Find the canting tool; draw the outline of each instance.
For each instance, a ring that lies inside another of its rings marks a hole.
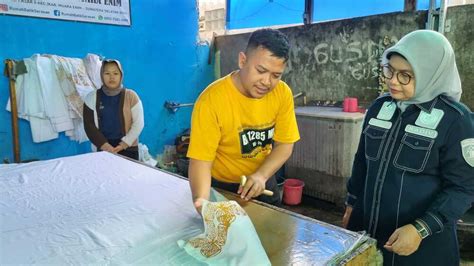
[[[240,184],[243,188],[244,187],[247,181],[247,177],[244,175],[241,176]],[[273,196],[273,191],[268,190],[264,190],[262,194],[266,195],[267,196]]]

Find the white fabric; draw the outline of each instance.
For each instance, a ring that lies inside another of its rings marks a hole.
[[[84,99],[86,95],[95,90],[95,89],[87,73],[83,60],[76,58],[70,58],[52,55],[51,57],[54,63],[56,75],[57,75],[61,88],[68,104],[69,111],[69,115],[73,122],[74,128],[66,132],[66,135],[70,137],[71,140],[75,140],[79,142],[83,142],[88,140],[87,136],[84,130],[83,119],[82,119]]]
[[[99,89],[102,85],[101,74],[100,76],[100,71],[102,64],[102,62],[99,56],[94,54],[87,54],[85,58],[83,59],[86,70],[87,73],[95,88],[95,89]]]
[[[90,93],[85,97],[84,102],[89,108],[90,109],[94,111],[94,123],[97,128],[99,128],[98,117],[96,108],[97,96],[97,90],[91,93]],[[91,142],[91,150],[95,152],[96,151],[99,149]]]
[[[44,56],[36,54],[29,58],[25,58],[24,61],[27,69],[27,73],[17,77],[16,82],[16,92],[18,112],[20,118],[30,121],[30,125],[33,141],[37,143],[51,140],[57,138],[59,132],[64,132],[72,140],[83,142],[88,140],[84,130],[82,115],[83,102],[86,95],[95,90],[94,86],[87,73],[83,60],[75,58],[70,58],[52,55]],[[90,66],[95,66],[100,72],[100,61],[96,55],[90,54],[87,56]],[[10,111],[10,98],[7,103],[6,110]],[[96,73],[100,76],[99,72]]]
[[[46,115],[50,118],[51,124],[56,132],[61,132],[74,129],[74,126],[72,120],[69,116],[67,101],[61,88],[58,78],[54,69],[54,63],[50,58],[43,56],[35,55],[34,59],[36,63],[43,99],[47,99],[47,103],[45,106]]]
[[[139,160],[143,162],[148,165],[153,166],[157,166],[158,161],[156,160],[150,155],[148,147],[144,144],[140,143],[138,145],[139,156]]]
[[[88,107],[89,109],[94,110],[94,123],[98,128],[98,117],[96,109],[97,95],[97,91],[93,91],[95,92],[90,93],[85,97],[84,102]]]
[[[82,130],[75,125],[84,125],[81,123],[74,122],[77,120],[82,120],[82,106],[83,102],[80,98],[74,86],[72,74],[69,70],[69,65],[67,59],[59,56],[52,55],[51,57],[57,77],[61,88],[64,94],[66,100],[68,104],[68,108],[69,116],[72,120],[74,128],[65,132],[65,134],[72,140],[78,140],[82,142],[86,140],[80,138],[76,139],[76,135],[80,136],[85,134],[84,130]],[[80,133],[84,132],[84,134]]]
[[[29,73],[17,76],[17,78],[15,83],[17,100],[18,112],[20,116],[24,116],[25,118],[29,116],[35,116],[41,118],[46,118],[44,107],[44,102],[38,77],[37,69],[36,64],[32,59],[26,58],[24,62],[28,72]],[[10,111],[10,106],[7,106],[7,110]]]
[[[271,264],[260,241],[253,225],[250,219],[243,209],[234,201],[213,202],[205,201],[204,200],[202,210],[205,232],[186,241],[181,240],[177,243],[192,256],[210,265],[271,265]]]
[[[29,121],[33,141],[36,143],[52,140],[58,137],[58,133],[53,128],[49,119],[46,114],[45,107],[45,103],[38,75],[36,63],[33,59],[27,58],[23,60],[28,72],[18,76],[15,83],[16,91],[18,115],[21,118]],[[7,111],[11,111],[10,100],[9,100],[6,107]]]
[[[76,90],[73,82],[73,78],[69,69],[69,63],[67,59],[59,56],[52,55],[51,57],[52,63],[54,67],[54,71],[58,79],[59,85],[65,97],[66,101],[68,105],[68,109],[74,112],[78,115],[82,116],[82,109],[81,105],[80,98]]]
[[[166,265],[201,265],[201,263],[189,255],[176,244],[179,239],[187,239],[199,233],[202,225],[201,218],[192,205],[189,183],[185,180],[106,152],[99,152],[51,160],[13,165],[0,165],[0,265],[14,264],[75,265],[95,264],[100,265],[135,264]]]
[[[106,152],[100,152],[24,164],[0,164],[0,265],[28,265],[32,264],[51,265],[137,265],[141,264],[156,265],[204,265],[204,263],[190,256],[176,244],[179,239],[191,239],[202,231],[202,218],[197,213],[192,204],[188,181]],[[284,253],[289,265],[317,265],[338,264],[329,262],[345,253],[350,254],[352,248],[359,245],[364,236],[319,222],[293,217],[297,221],[298,227],[294,229],[294,240],[285,239],[278,252]],[[211,192],[211,201],[221,201],[225,200],[221,194]],[[273,231],[289,230],[280,223]]]
[[[133,144],[138,138],[144,127],[143,107],[142,104],[141,100],[140,100],[132,107],[131,111],[132,115],[132,122],[130,130],[127,133],[121,140],[125,142],[128,146],[132,146]]]
[[[93,85],[87,74],[83,61],[77,58],[70,58],[52,55],[52,59],[55,65],[55,70],[62,89],[70,108],[80,117],[82,117],[83,100],[87,94],[95,90]]]
[[[49,119],[44,119],[33,116],[30,116],[28,119],[30,123],[31,130],[33,142],[38,143],[51,140],[58,138],[58,134],[53,128]]]

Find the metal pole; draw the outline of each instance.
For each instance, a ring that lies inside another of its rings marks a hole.
[[[311,25],[311,24],[313,20],[314,2],[314,0],[305,0],[305,7],[304,11],[303,18],[304,25]]]
[[[438,32],[441,32],[439,33],[444,34],[445,30],[445,26],[447,7],[447,0],[441,0],[440,12],[439,17],[439,21]]]
[[[177,112],[179,108],[183,107],[187,107],[192,106],[195,104],[193,103],[187,103],[181,104],[174,102],[169,101],[165,101],[164,107],[168,109],[170,112],[175,113]]]
[[[404,3],[404,12],[407,12],[416,11],[417,1],[418,0],[405,0]]]
[[[437,15],[436,8],[436,0],[430,0],[430,4],[428,12],[428,20],[425,28],[431,30],[435,30],[434,26],[435,24],[435,16]]]

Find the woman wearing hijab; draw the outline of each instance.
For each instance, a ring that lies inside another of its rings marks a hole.
[[[123,76],[123,71],[120,62],[116,60],[104,60],[101,69],[101,77],[103,85],[100,89],[89,94],[86,98],[83,111],[84,125],[85,131],[89,139],[97,150],[106,151],[123,155],[138,160],[138,138],[144,126],[143,109],[142,104],[138,96],[134,91],[124,88],[122,84]]]
[[[459,102],[462,90],[453,50],[447,39],[442,34],[427,30],[419,30],[408,34],[392,47],[385,51],[382,58],[383,72],[390,94],[378,98],[369,108],[365,119],[358,149],[355,157],[352,175],[347,185],[348,191],[346,212],[342,224],[351,230],[358,231],[364,230],[378,241],[377,246],[383,251],[384,265],[459,265],[459,251],[456,233],[456,221],[470,208],[474,198],[474,130],[473,115],[468,108]]]

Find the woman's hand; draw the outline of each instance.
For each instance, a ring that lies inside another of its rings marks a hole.
[[[117,146],[113,148],[113,153],[118,153],[128,148],[128,145],[124,142],[122,142],[124,141],[120,142]]]
[[[100,150],[109,152],[114,153],[115,153],[114,151],[114,147],[107,142],[103,144],[100,148]]]
[[[346,206],[345,212],[343,216],[342,222],[342,226],[343,228],[347,228],[348,223],[351,216],[351,214],[353,209],[354,208],[350,206]]]
[[[421,236],[418,233],[415,227],[411,224],[408,224],[395,230],[393,234],[390,236],[389,240],[385,243],[384,248],[390,251],[402,256],[406,256],[410,255],[415,252],[418,248],[422,240]]]
[[[124,142],[120,142],[117,146],[113,148],[113,152],[116,153],[118,153],[127,148],[127,145],[125,144],[122,143]]]

